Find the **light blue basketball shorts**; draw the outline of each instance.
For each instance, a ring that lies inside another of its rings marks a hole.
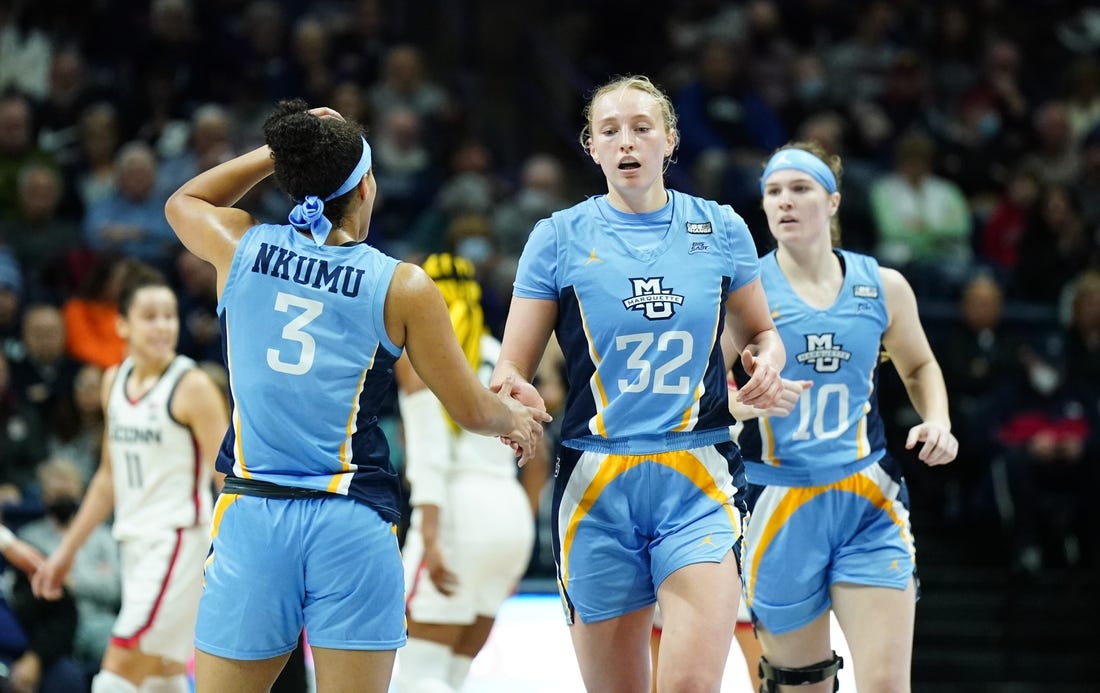
[[[222,657],[241,660],[267,659],[292,651],[304,626],[310,646],[346,650],[393,650],[406,644],[403,574],[395,528],[365,504],[342,496],[284,499],[222,493],[215,507],[211,551],[206,561],[204,590],[200,603],[194,644],[198,650]]]
[[[838,582],[906,590],[915,573],[915,548],[910,526],[907,493],[899,472],[887,471],[898,464],[889,457],[835,483],[816,487],[750,486],[748,495],[750,511],[746,526],[742,560],[745,598],[754,620],[773,633],[782,634],[808,625],[831,606],[829,587]]]
[[[567,621],[595,622],[616,617],[655,603],[658,586],[673,572],[687,565],[722,561],[731,550],[738,556],[744,507],[744,472],[738,448],[731,442],[712,446],[645,455],[615,455],[562,448],[555,491],[553,536],[559,584]]]

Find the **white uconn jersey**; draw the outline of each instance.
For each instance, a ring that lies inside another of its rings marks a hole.
[[[132,360],[127,358],[120,366],[108,398],[107,428],[114,485],[115,503],[114,536],[120,540],[149,536],[166,529],[186,528],[208,523],[211,514],[210,471],[200,458],[199,446],[190,429],[172,418],[169,407],[174,392],[182,376],[196,366],[192,359],[178,355],[152,388],[136,401],[126,395],[126,383],[133,370]]]
[[[516,473],[515,455],[510,447],[503,444],[495,437],[476,434],[460,429],[454,440],[454,473],[470,472],[498,476],[514,477]],[[492,336],[482,336],[480,343],[480,363],[476,372],[480,381],[487,386],[500,353],[500,343]]]

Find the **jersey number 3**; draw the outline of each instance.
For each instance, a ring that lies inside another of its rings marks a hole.
[[[322,302],[281,292],[276,296],[275,311],[287,313],[293,309],[302,309],[283,327],[281,335],[283,339],[300,345],[297,361],[287,361],[282,358],[284,350],[273,348],[267,349],[267,364],[275,371],[292,375],[301,375],[307,373],[312,367],[316,353],[316,343],[313,337],[303,329],[321,314],[324,306]],[[287,351],[295,351],[291,346]]]

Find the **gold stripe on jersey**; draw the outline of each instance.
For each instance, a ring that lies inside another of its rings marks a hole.
[[[697,380],[698,384],[695,390],[692,403],[685,411],[682,417],[681,422],[674,430],[679,431],[688,430],[693,420],[697,420],[699,409],[699,402],[705,390],[705,378],[706,372],[709,367],[709,359],[703,362],[703,371]],[[715,341],[718,337],[717,327],[722,313],[720,304],[716,313],[714,322],[710,333],[714,336],[707,349],[706,353],[711,354],[715,346]]]
[[[217,536],[220,530],[220,525],[223,515],[230,505],[240,498],[240,494],[231,494],[221,493],[217,499],[212,518],[211,535],[212,540]]]
[[[775,437],[768,418],[762,416],[757,419],[765,451],[766,450],[763,461],[774,466],[779,466],[781,462],[775,455]]]
[[[327,488],[329,492],[346,494],[350,479],[347,473],[352,467],[351,462],[352,452],[351,447],[352,437],[356,429],[356,421],[360,406],[360,399],[367,374],[373,366],[377,353],[377,345],[367,368],[362,371],[354,393],[346,426],[346,437],[340,447],[339,455],[341,466],[341,472],[334,474],[330,480]]]
[[[810,487],[792,487],[786,488],[781,499],[767,518],[767,523],[754,550],[748,556],[751,567],[751,578],[746,589],[746,604],[751,607],[753,602],[760,556],[767,550],[768,546],[794,513],[804,505],[828,491],[848,492],[862,497],[887,514],[898,528],[911,556],[915,555],[913,544],[907,530],[906,522],[895,513],[893,501],[887,498],[874,480],[862,473],[856,473],[835,483],[824,486]]]
[[[597,399],[596,404],[597,411],[593,421],[595,425],[595,433],[603,437],[607,437],[606,426],[604,422],[603,413],[608,404],[606,392],[599,375],[599,367],[602,362],[602,358],[596,350],[594,340],[589,329],[586,314],[579,296],[576,298],[583,328],[591,357],[595,366],[591,386]]]
[[[868,454],[869,444],[866,435],[866,424],[867,418],[865,413],[860,418],[857,423],[856,436],[856,443],[857,447],[856,451],[857,459],[862,459]]]
[[[211,541],[217,536],[220,530],[220,525],[224,514],[228,507],[240,498],[240,494],[223,494],[218,495],[212,516],[212,522],[210,535]],[[204,561],[202,582],[204,589],[206,584],[206,571],[215,559],[215,553],[212,548]]]
[[[571,513],[563,540],[561,575],[564,587],[568,589],[569,577],[569,558],[571,547],[580,523],[610,483],[629,470],[649,460],[650,458],[639,456],[608,455],[600,463],[598,472],[585,490],[580,501]]]

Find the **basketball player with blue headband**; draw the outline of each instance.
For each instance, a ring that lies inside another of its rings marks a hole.
[[[532,398],[530,408],[510,398],[511,386],[497,396],[480,384],[457,341],[441,292],[422,268],[388,256],[365,242],[377,191],[369,149],[360,127],[327,108],[309,109],[302,100],[281,102],[264,123],[265,145],[201,173],[176,191],[165,206],[167,218],[184,245],[217,269],[218,308],[229,375],[232,415],[216,464],[227,480],[213,511],[212,541],[195,633],[195,693],[268,691],[305,629],[313,655],[317,693],[385,693],[398,649],[405,644],[404,579],[396,532],[402,506],[401,485],[377,416],[393,383],[393,367],[402,352],[457,425],[477,433],[509,438],[523,463],[533,455],[548,417]],[[271,175],[296,204],[288,224],[263,224],[233,205],[259,182]]]
[[[742,568],[745,597],[764,652],[759,667],[764,692],[792,691],[821,693],[834,690],[841,661],[830,643],[830,611],[834,612],[849,647],[858,691],[908,691],[917,588],[915,553],[901,463],[888,453],[877,400],[878,369],[884,354],[892,361],[922,422],[910,428],[905,445],[926,465],[946,464],[956,457],[958,443],[951,431],[945,382],[919,319],[915,294],[899,271],[879,266],[875,258],[838,248],[841,161],[814,143],[798,142],[781,147],[767,162],[761,180],[762,205],[778,248],[761,258],[761,277],[773,318],[789,357],[781,372],[783,393],[778,404],[763,410],[731,400],[731,412],[745,424],[737,440],[744,454],[750,512],[744,536]],[[747,379],[734,368],[735,379],[741,384]]]
[[[291,210],[288,217],[290,224],[297,228],[309,228],[314,241],[318,246],[324,245],[333,224],[324,214],[325,203],[346,194],[360,182],[371,168],[372,162],[371,149],[365,138],[360,137],[362,144],[362,153],[358,163],[341,186],[329,195],[322,199],[315,195],[308,195]]]
[[[789,169],[800,171],[810,176],[822,186],[828,194],[833,194],[838,192],[836,176],[826,163],[816,156],[809,152],[801,149],[782,149],[772,156],[766,166],[760,181],[760,191],[763,196],[765,192],[765,183],[771,174],[778,170]]]

